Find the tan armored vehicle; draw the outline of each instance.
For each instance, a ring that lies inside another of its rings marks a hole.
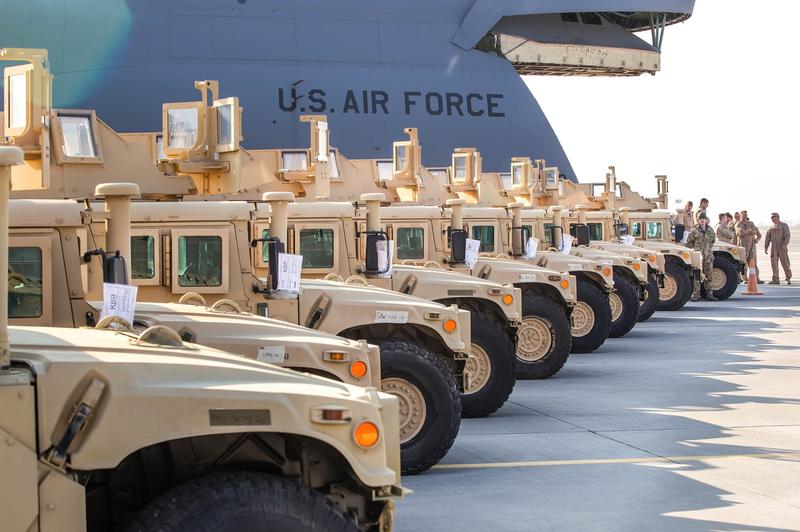
[[[387,290],[329,281],[303,281],[296,293],[277,290],[280,278],[274,273],[267,285],[253,274],[251,259],[252,204],[240,202],[211,203],[135,202],[132,209],[133,250],[131,282],[139,287],[139,300],[167,303],[191,293],[198,293],[212,306],[221,300],[230,300],[244,310],[356,340],[364,338],[380,346],[382,386],[401,398],[401,435],[404,472],[422,472],[441,458],[453,443],[459,427],[461,406],[459,388],[470,349],[470,312]],[[12,180],[16,183],[46,182],[51,189],[20,194],[24,197],[94,197],[94,185],[123,175],[137,178],[143,197],[175,198],[193,187],[188,177],[166,178],[152,163],[151,145],[117,135],[90,111],[51,109],[50,101],[37,95],[49,94],[50,77],[43,65],[28,65],[36,82],[23,85],[8,84],[7,100],[19,98],[26,110],[24,127],[4,129],[6,137],[29,153],[23,165],[12,169]],[[187,168],[209,171],[232,163],[223,156],[220,160],[185,163]],[[217,102],[207,117],[216,124],[217,113],[230,114],[239,103],[229,100]],[[104,219],[92,224],[96,246],[104,247]],[[186,132],[172,129],[174,142],[186,140]],[[200,84],[204,96],[215,84]],[[234,157],[246,157],[237,150]],[[177,111],[178,122],[185,116]]]
[[[221,519],[237,531],[287,528],[313,531],[323,524],[339,529],[384,531],[393,527],[393,499],[402,493],[399,483],[398,399],[367,389],[300,374],[189,343],[166,327],[150,327],[140,334],[124,331],[8,326],[8,291],[0,286],[0,417],[3,512],[5,530],[152,530],[167,527],[189,531]],[[8,166],[23,163],[23,152],[16,148],[0,147],[0,269],[8,270],[8,194],[11,187]],[[6,103],[6,132],[26,109]],[[22,70],[24,83],[36,83],[33,70]],[[33,53],[31,61],[46,62],[45,54]]]

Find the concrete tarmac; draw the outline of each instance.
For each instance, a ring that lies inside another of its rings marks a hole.
[[[456,444],[438,467],[423,475],[403,478],[404,485],[416,492],[398,504],[397,527],[399,531],[755,531],[800,530],[800,284],[796,286],[760,286],[765,296],[747,297],[737,294],[727,301],[690,303],[679,312],[659,312],[621,339],[609,339],[596,353],[571,356],[562,372],[547,381],[518,381],[509,402],[490,418],[464,420]]]

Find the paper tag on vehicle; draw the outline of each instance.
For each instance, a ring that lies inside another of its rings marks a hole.
[[[562,234],[562,246],[561,253],[566,255],[570,254],[572,246],[573,241],[573,237],[568,234]]]
[[[378,310],[375,314],[375,323],[408,323],[408,311],[382,311]]]
[[[531,273],[527,274],[520,274],[519,278],[519,282],[534,282],[538,279],[537,278],[536,274]]]
[[[392,277],[393,252],[394,250],[393,240],[379,240],[376,244],[376,248],[378,256],[378,265],[379,275],[382,277]]]
[[[634,245],[635,241],[635,237],[631,235],[627,235],[622,238],[622,243],[628,246]]]
[[[285,362],[287,358],[284,346],[258,346],[257,360],[261,362],[272,363],[277,364]]]
[[[116,316],[125,320],[130,324],[133,324],[136,299],[138,290],[137,286],[131,285],[107,283],[103,283],[103,304],[100,317],[101,320],[107,316]]]
[[[536,255],[540,241],[536,238],[532,237],[527,240],[525,249],[525,253],[524,257],[527,259],[534,259]]]
[[[278,260],[278,284],[277,289],[292,292],[298,292],[300,287],[300,281],[302,266],[302,262],[303,256],[283,253],[279,253]]]
[[[579,264],[573,263],[569,263],[568,266],[569,271],[582,271],[583,269],[583,264],[577,263]]]
[[[477,261],[481,243],[480,240],[472,239],[466,239],[465,258],[465,263],[471,268]]]

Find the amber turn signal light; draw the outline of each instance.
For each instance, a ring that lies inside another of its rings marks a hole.
[[[365,377],[368,371],[368,365],[363,361],[359,360],[354,362],[350,365],[350,372],[353,377],[357,379],[361,379]]]
[[[353,436],[356,444],[365,449],[373,447],[379,441],[379,429],[374,423],[367,421],[362,421],[354,428]]]
[[[512,295],[510,294],[505,294],[502,299],[502,300],[504,304],[509,305],[513,303],[514,299]]]
[[[561,281],[560,286],[563,288],[561,289],[565,289],[569,288],[570,285],[569,280],[568,280],[565,279]]]
[[[457,328],[457,322],[453,319],[448,319],[443,322],[443,328],[446,332],[451,333],[455,332]]]

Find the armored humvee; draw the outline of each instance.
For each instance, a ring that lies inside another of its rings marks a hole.
[[[4,528],[10,530],[153,530],[168,526],[188,531],[214,521],[230,530],[261,530],[264,526],[313,531],[322,523],[337,529],[384,531],[393,527],[393,499],[403,494],[399,482],[399,407],[397,398],[376,391],[304,375],[182,341],[178,334],[163,326],[149,327],[140,334],[125,331],[8,326],[8,292],[4,285],[0,289],[0,422]],[[17,148],[0,146],[0,269],[8,270],[8,197],[12,182],[8,166],[23,163],[23,151]],[[27,109],[7,103],[6,132]],[[38,84],[34,69],[19,69],[20,84]],[[40,50],[23,57],[41,65],[47,58]]]
[[[145,268],[132,273],[131,282],[139,287],[140,300],[167,303],[188,293],[200,293],[212,306],[221,300],[231,300],[242,309],[357,340],[365,337],[381,347],[382,386],[400,397],[402,417],[401,440],[404,472],[422,472],[441,458],[453,443],[459,427],[461,408],[459,386],[470,348],[470,313],[394,292],[329,281],[303,281],[297,292],[287,293],[277,290],[277,275],[269,286],[253,275],[250,257],[251,204],[244,203],[208,204],[165,202],[134,202],[132,222],[134,239],[145,260],[133,255],[131,263]],[[13,183],[46,182],[50,189],[14,195],[32,198],[93,198],[95,184],[123,175],[137,178],[143,198],[174,199],[192,188],[192,179],[182,177],[167,178],[154,166],[149,145],[117,135],[90,111],[52,109],[49,97],[51,78],[44,62],[23,65],[31,82],[15,84],[7,79],[6,109],[16,109],[9,101],[21,102],[25,115],[8,114],[4,136],[28,152],[24,165],[12,168]],[[206,117],[216,125],[218,115],[230,114],[239,105],[231,99],[218,103]],[[185,163],[190,167],[209,171],[232,163],[223,156],[221,160]],[[105,220],[92,223],[94,244],[103,249]],[[216,84],[198,84],[205,97]],[[6,78],[17,74],[13,67],[6,69]]]

